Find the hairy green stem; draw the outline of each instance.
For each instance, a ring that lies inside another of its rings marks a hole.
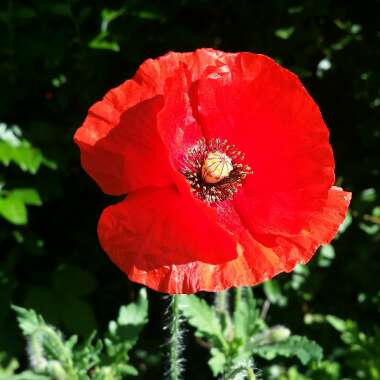
[[[179,299],[177,295],[171,296],[170,310],[171,308],[170,323],[170,337],[169,346],[169,365],[168,378],[171,380],[177,380],[181,379],[182,367],[182,359],[181,355],[183,351],[181,341],[182,336],[181,327],[181,317],[179,307]]]
[[[241,303],[242,295],[242,287],[238,287],[236,288],[235,289],[234,307],[234,309],[235,311],[239,309]]]
[[[48,326],[42,326],[38,328],[31,334],[29,344],[29,351],[32,367],[41,372],[52,370],[55,374],[59,372],[60,375],[53,377],[56,379],[61,378],[63,379],[67,377],[71,380],[76,380],[77,378],[71,356],[67,349],[62,342],[62,340],[54,329]],[[45,353],[46,347],[44,347],[44,342],[50,341],[50,345],[49,349],[50,353],[54,355],[56,360],[46,358]]]
[[[228,309],[228,292],[226,289],[225,291],[221,291],[216,293],[215,296],[215,300],[214,305],[215,303],[215,309],[217,313],[221,314],[225,314]]]

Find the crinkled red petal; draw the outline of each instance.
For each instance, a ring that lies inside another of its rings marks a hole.
[[[327,195],[327,190],[334,184],[334,161],[328,131],[317,106],[295,75],[284,69],[268,57],[249,53],[241,53],[229,59],[228,66],[216,68],[205,73],[199,81],[198,94],[199,109],[198,117],[207,138],[216,137],[225,138],[243,152],[254,173],[248,176],[244,184],[244,192],[252,198],[250,213],[254,215],[254,223],[259,233],[298,232],[307,222],[307,218],[310,212],[317,211],[323,204]]]
[[[110,91],[103,100],[92,107],[84,123],[74,137],[80,149],[82,165],[106,193],[114,194],[131,193],[126,200],[105,210],[99,222],[99,238],[104,249],[115,263],[133,280],[165,293],[191,293],[202,290],[217,291],[233,286],[253,285],[284,271],[289,271],[298,263],[306,263],[319,246],[331,241],[347,211],[350,194],[334,187],[334,161],[327,130],[317,106],[295,75],[284,69],[267,57],[248,53],[230,54],[202,48],[194,53],[170,53],[156,60],[148,60],[139,69],[133,79]],[[202,137],[225,139],[245,153],[247,162],[255,172],[246,178],[243,187],[233,199],[211,207],[193,197],[184,176],[179,173],[184,153]]]
[[[149,59],[142,64],[133,78],[108,92],[102,100],[96,103],[91,107],[83,124],[77,131],[74,137],[75,142],[80,147],[82,165],[89,175],[97,182],[104,192],[114,195],[124,194],[146,186],[161,186],[171,181],[165,169],[162,174],[157,172],[155,163],[168,161],[167,153],[160,148],[161,142],[158,138],[154,118],[158,115],[157,102],[144,102],[164,94],[166,82],[181,66],[185,64],[190,75],[190,82],[197,80],[206,67],[214,64],[224,53],[208,49],[200,49],[193,53],[175,53],[171,52],[155,60]],[[144,172],[132,167],[128,164],[137,158],[136,153],[140,150],[145,154],[149,149],[156,154],[153,161],[150,156],[145,157],[145,161],[150,163]],[[140,125],[138,119],[145,113],[144,121],[151,119],[152,124],[148,132],[148,124]],[[116,141],[118,136],[122,136],[125,142],[130,141],[134,143],[124,147]],[[179,119],[172,100],[169,106],[174,111],[173,117]],[[134,121],[132,115],[139,116]]]
[[[216,212],[202,202],[179,193],[173,185],[162,189],[152,188],[143,190],[132,193],[126,200],[105,209],[100,219],[98,228],[99,238],[103,248],[117,265],[127,272],[137,270],[148,272],[158,267],[170,267],[200,260],[212,264],[217,264],[237,258],[237,244],[230,234],[218,225]]]
[[[308,225],[296,235],[268,236],[268,241],[260,242],[253,238],[247,229],[240,229],[239,234],[235,237],[238,242],[238,258],[218,265],[212,265],[199,261],[178,264],[153,266],[149,269],[140,267],[141,260],[136,258],[135,263],[131,261],[121,252],[112,258],[131,280],[145,285],[155,290],[165,293],[194,293],[200,291],[218,291],[235,286],[251,286],[271,278],[280,272],[291,271],[297,263],[307,263],[320,245],[329,243],[335,235],[346,214],[350,200],[351,194],[343,191],[339,188],[334,187],[329,190],[327,199],[323,207],[311,216]],[[238,214],[231,218],[233,210],[229,210],[228,223],[238,222]],[[112,229],[119,228],[117,223]],[[220,223],[225,225],[225,220]],[[140,254],[145,257],[144,252]]]

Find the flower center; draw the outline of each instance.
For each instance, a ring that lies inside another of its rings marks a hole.
[[[202,174],[203,180],[207,183],[212,184],[217,183],[229,176],[230,173],[233,169],[231,158],[226,155],[226,154],[219,151],[214,151],[208,153],[203,163],[202,168]]]
[[[253,173],[250,167],[244,164],[244,154],[236,149],[234,145],[228,145],[226,140],[222,141],[218,138],[214,139],[210,139],[207,143],[204,139],[199,140],[194,147],[189,149],[184,159],[184,164],[181,172],[186,178],[196,196],[209,204],[215,204],[222,201],[231,200],[247,175]]]

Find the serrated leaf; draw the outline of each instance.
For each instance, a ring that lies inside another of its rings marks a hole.
[[[213,338],[224,346],[226,344],[223,336],[221,324],[214,310],[207,303],[207,302],[194,295],[181,295],[179,298],[179,306],[182,312],[187,319],[189,324],[195,328],[198,336],[203,337]]]
[[[129,325],[127,324],[135,325],[139,325],[147,323],[148,303],[146,289],[142,288],[140,291],[137,302],[130,304],[126,306],[122,306],[120,309],[119,314],[117,321],[118,325]]]
[[[99,339],[95,340],[96,336],[96,332],[93,332],[78,348],[78,345],[74,353],[74,359],[76,366],[80,368],[84,373],[88,373],[89,370],[99,364],[101,360],[101,356],[103,348],[103,342]],[[69,342],[66,343],[69,345]]]
[[[34,175],[37,172],[43,160],[43,156],[40,150],[33,147],[30,143],[26,141],[22,141],[19,146],[13,146],[3,141],[0,141],[0,162],[7,166],[11,162],[13,162],[19,166],[23,171],[27,171]]]
[[[19,326],[22,331],[24,336],[29,336],[37,329],[42,325],[46,324],[45,323],[42,317],[37,314],[34,310],[29,310],[18,306],[12,305],[12,309],[16,312],[16,316]]]
[[[24,336],[28,338],[29,346],[29,353],[30,357],[41,359],[42,354],[46,362],[46,366],[45,370],[49,373],[49,364],[52,364],[51,371],[56,370],[60,368],[61,371],[66,370],[71,374],[73,370],[72,353],[72,344],[75,342],[72,340],[68,343],[64,341],[60,332],[53,327],[45,323],[44,319],[33,310],[28,310],[24,308],[16,306],[11,306],[16,312],[19,324]],[[58,367],[54,365],[58,363]]]
[[[293,335],[285,341],[273,344],[264,345],[260,347],[253,347],[253,353],[262,357],[268,360],[271,360],[278,356],[282,356],[289,357],[294,356],[298,357],[302,364],[306,364],[312,360],[321,360],[323,355],[323,351],[321,347],[315,342],[310,340],[305,337],[301,336]]]
[[[211,353],[211,357],[208,362],[208,364],[210,367],[212,371],[214,376],[216,376],[222,373],[224,369],[224,367],[226,363],[226,358],[224,354],[219,350],[215,348],[212,348],[210,352]]]
[[[107,348],[108,355],[111,357],[125,358],[131,348],[135,345],[142,330],[148,320],[148,303],[146,289],[141,288],[137,302],[121,307],[116,321],[110,321],[108,329],[108,333],[106,338],[104,341]]]

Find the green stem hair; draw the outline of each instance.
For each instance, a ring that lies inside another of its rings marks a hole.
[[[168,376],[167,376],[169,380],[181,380],[183,371],[184,370],[182,353],[184,348],[182,342],[182,322],[181,315],[179,307],[179,300],[178,295],[172,295],[170,303],[170,316],[169,329],[170,333],[169,346],[169,361]]]

